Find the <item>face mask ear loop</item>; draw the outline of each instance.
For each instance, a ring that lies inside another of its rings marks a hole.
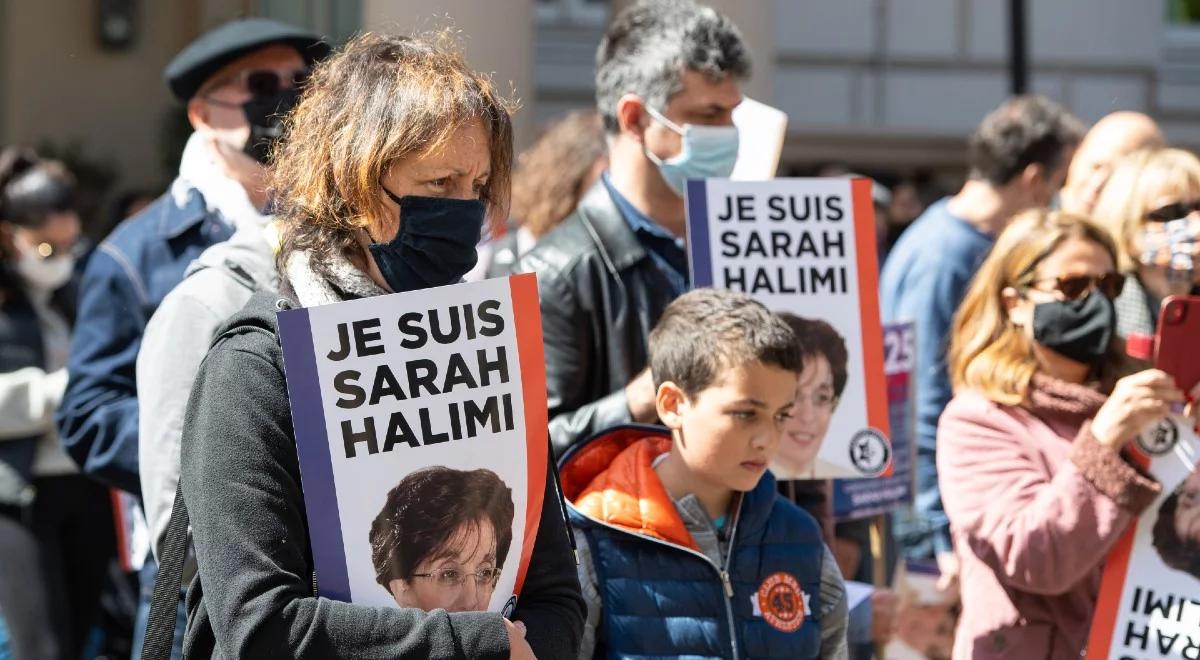
[[[647,104],[642,105],[649,116],[653,119],[684,138],[686,134],[683,128],[673,122]],[[644,154],[654,165],[661,167],[664,163],[664,161],[648,149],[643,141],[642,148]]]
[[[687,132],[680,126],[663,115],[648,105],[643,105],[644,108],[651,117],[671,130],[682,136]]]

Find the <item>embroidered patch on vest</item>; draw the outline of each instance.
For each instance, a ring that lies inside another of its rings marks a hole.
[[[775,629],[788,633],[796,631],[802,625],[807,614],[806,608],[808,600],[797,581],[792,575],[785,572],[777,572],[767,577],[761,584],[757,592],[758,607],[765,621]]]

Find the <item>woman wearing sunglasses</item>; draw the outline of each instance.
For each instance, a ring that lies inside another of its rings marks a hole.
[[[1119,162],[1099,198],[1092,219],[1109,230],[1116,240],[1119,269],[1127,275],[1124,290],[1116,300],[1118,335],[1125,337],[1132,333],[1153,334],[1162,300],[1168,296],[1200,292],[1200,159],[1191,153],[1180,149],[1162,149],[1132,153]]]
[[[1117,249],[1106,232],[1082,217],[1038,210],[1018,216],[1003,232],[972,283],[956,317],[947,360],[955,396],[940,419],[936,446],[939,483],[961,572],[962,613],[955,643],[954,658],[1078,658],[1085,643],[1097,597],[1104,558],[1125,529],[1156,497],[1162,487],[1138,471],[1126,458],[1125,447],[1140,433],[1164,418],[1184,397],[1166,374],[1152,369],[1135,373],[1115,341],[1113,299],[1122,288]],[[1195,405],[1186,414],[1197,416]]]
[[[74,252],[81,225],[74,206],[75,180],[60,163],[44,160],[28,149],[12,148],[0,151],[0,605],[16,658],[79,658],[90,627],[98,620],[100,591],[114,547],[113,520],[107,490],[81,474],[61,448],[52,417],[61,401],[67,381],[65,366],[70,342],[73,301]]]
[[[510,621],[496,612],[468,611],[461,603],[404,596],[405,608],[373,608],[317,597],[314,570],[276,318],[278,308],[313,306],[455,283],[473,266],[485,217],[503,218],[509,194],[513,134],[508,106],[487,78],[472,71],[445,37],[432,40],[365,34],[314,69],[299,105],[285,121],[285,136],[272,161],[273,194],[282,235],[279,295],[257,294],[224,329],[200,368],[188,408],[182,443],[182,493],[190,515],[198,572],[188,595],[189,615],[183,651],[190,658],[533,658],[574,658],[582,632],[584,609],[567,531],[549,468],[545,475],[545,498],[529,570]],[[387,578],[388,588],[430,590],[464,577],[445,573],[446,565],[429,562]],[[462,559],[473,578],[466,591],[491,578],[489,566],[473,555]]]

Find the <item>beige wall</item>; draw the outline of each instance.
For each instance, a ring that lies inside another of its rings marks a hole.
[[[102,50],[95,35],[95,3],[76,0],[40,0],[6,3],[4,20],[0,24],[0,66],[5,67],[0,76],[0,142],[34,144],[48,139],[58,144],[79,140],[85,156],[112,164],[118,175],[117,187],[146,186],[163,180],[159,146],[164,116],[172,100],[160,75],[165,64],[194,35],[195,3],[190,1],[138,2],[137,38],[129,50],[115,52]]]
[[[518,150],[532,142],[535,129],[531,105],[534,97],[534,47],[535,41],[534,0],[436,0],[363,0],[362,13],[364,29],[402,34],[454,25],[462,31],[464,52],[469,64],[476,69],[491,73],[499,89],[506,92],[511,84],[514,96],[526,106],[514,116],[515,143]]]

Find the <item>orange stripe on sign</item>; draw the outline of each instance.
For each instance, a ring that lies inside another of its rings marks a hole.
[[[116,533],[116,554],[121,570],[126,573],[132,572],[132,558],[127,542],[130,528],[127,522],[119,490],[109,488],[109,495],[113,513],[113,522]]]
[[[1122,599],[1137,530],[1136,518],[1109,554],[1106,562],[1088,644],[1087,659],[1108,658]],[[1131,454],[1132,461],[1148,472],[1150,465],[1150,458],[1136,449]]]
[[[876,233],[871,179],[857,178],[851,181],[858,283],[858,293],[864,364],[864,379],[867,402],[867,425],[890,437],[882,326],[880,315]],[[894,470],[890,462],[882,476],[891,476]]]
[[[1106,561],[1096,609],[1093,619],[1087,650],[1087,660],[1108,659],[1127,575],[1138,524],[1134,521],[1110,553]]]
[[[539,527],[548,466],[548,421],[544,350],[536,274],[531,273],[509,276],[509,281],[519,357],[526,438],[527,468],[527,507],[522,554],[514,590],[518,595],[523,585]]]

